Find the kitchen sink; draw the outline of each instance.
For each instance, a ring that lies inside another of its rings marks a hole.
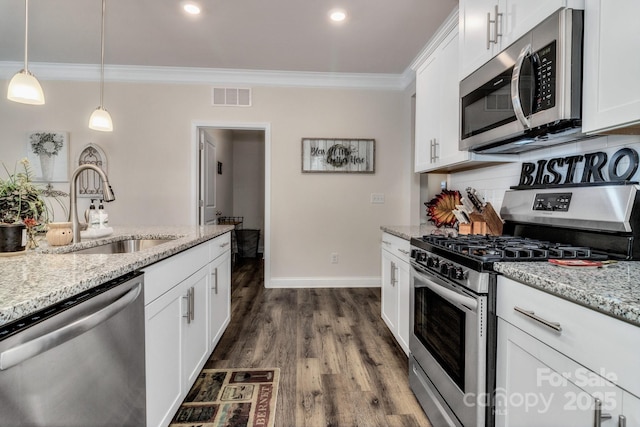
[[[132,253],[151,248],[174,240],[170,238],[169,239],[139,238],[133,238],[106,243],[92,247],[73,250],[65,253],[84,254],[109,254]]]

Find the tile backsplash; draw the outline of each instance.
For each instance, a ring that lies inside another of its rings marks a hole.
[[[514,157],[514,162],[501,164],[484,168],[452,173],[448,175],[448,188],[459,190],[464,194],[464,190],[468,187],[473,187],[499,212],[503,199],[505,191],[519,183],[522,163],[527,162],[535,163],[538,159],[548,159],[556,157],[564,157],[576,154],[582,154],[599,151],[603,151],[610,156],[621,148],[626,147],[633,148],[640,153],[640,136],[634,135],[624,136],[609,136],[595,137],[580,141],[521,154],[519,157]],[[582,164],[577,165],[575,177],[581,177],[583,168]],[[640,180],[640,172],[636,172],[633,180]],[[620,163],[619,168],[624,168],[625,164]]]

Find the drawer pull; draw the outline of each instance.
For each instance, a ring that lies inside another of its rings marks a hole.
[[[409,253],[411,252],[403,249],[396,249],[400,252],[405,255],[411,254]]]
[[[609,413],[602,413],[602,402],[599,398],[595,398],[595,406],[594,410],[595,414],[594,419],[594,427],[601,427],[601,424],[603,420],[607,420],[612,419],[612,415]]]
[[[560,323],[555,322],[551,322],[538,316],[532,311],[526,310],[517,306],[514,306],[514,310],[519,313],[536,321],[560,333],[562,330]]]
[[[382,243],[384,243],[386,245],[391,245],[391,243],[387,241],[383,240],[382,239]]]
[[[229,242],[224,242],[226,243],[222,243],[220,246],[220,248],[223,248],[229,245]]]
[[[626,417],[623,415],[619,415],[619,418],[618,427],[626,427],[627,423],[626,422]]]

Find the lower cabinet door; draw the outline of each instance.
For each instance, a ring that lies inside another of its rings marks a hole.
[[[182,394],[184,382],[182,367],[182,343],[184,305],[183,290],[182,286],[177,286],[145,307],[146,333],[145,341],[146,373],[147,427],[167,426],[182,401]]]
[[[184,330],[184,340],[182,346],[183,350],[183,367],[184,377],[186,382],[184,386],[187,391],[195,381],[200,371],[204,365],[209,354],[208,326],[208,292],[210,280],[208,266],[201,269],[184,281],[181,287],[183,291],[185,307],[185,312],[189,317],[184,317],[182,323]]]
[[[615,385],[502,319],[498,319],[498,346],[496,380],[496,426],[511,427],[555,427],[559,426],[570,427],[601,425],[613,427],[617,425],[619,415],[622,408],[622,392]],[[599,415],[601,424],[597,424],[595,418]]]
[[[383,319],[393,334],[396,335],[398,330],[398,289],[397,285],[398,279],[397,270],[398,263],[397,258],[382,248],[382,265],[381,314]]]
[[[211,278],[209,288],[210,305],[209,328],[209,351],[212,352],[219,341],[230,320],[230,303],[231,281],[231,254],[228,250],[227,252],[215,259],[210,265],[210,276]]]

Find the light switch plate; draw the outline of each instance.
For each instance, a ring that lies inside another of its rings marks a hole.
[[[374,204],[384,204],[385,202],[385,197],[384,193],[371,193],[371,203]]]

